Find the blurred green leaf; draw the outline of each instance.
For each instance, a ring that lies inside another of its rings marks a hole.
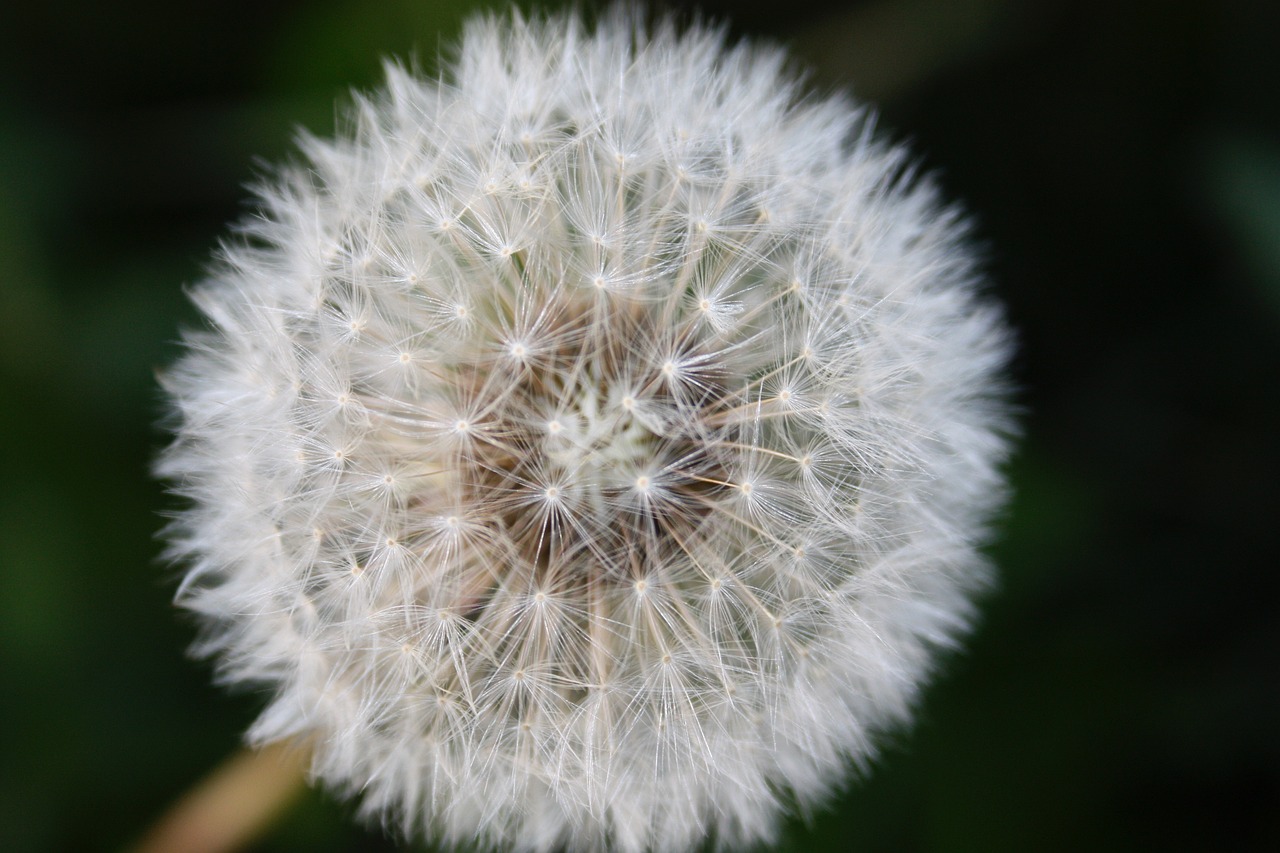
[[[1205,181],[1213,213],[1227,230],[1247,268],[1280,320],[1280,143],[1241,134],[1220,133],[1209,142],[1204,160]]]

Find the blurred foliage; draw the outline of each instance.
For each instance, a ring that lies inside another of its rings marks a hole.
[[[887,851],[1280,850],[1280,630],[1274,485],[1280,481],[1280,252],[1280,5],[1262,0],[1021,0],[729,3],[701,4],[739,33],[790,42],[822,92],[843,87],[879,100],[884,125],[915,145],[952,195],[966,199],[988,248],[993,279],[1023,337],[1019,366],[1028,439],[1013,469],[1017,492],[995,552],[1003,573],[967,654],[948,661],[913,730],[894,737],[873,772],[825,810],[789,827],[781,849]],[[174,574],[157,559],[165,497],[147,470],[164,438],[153,371],[173,359],[176,328],[195,319],[183,296],[227,222],[245,212],[243,187],[265,163],[288,155],[295,128],[331,129],[335,95],[377,83],[382,56],[416,52],[428,70],[472,4],[423,0],[153,4],[49,0],[0,11],[0,698],[0,838],[6,851],[117,850],[233,747],[261,700],[211,687],[208,665],[184,658],[193,627],[170,605]],[[350,821],[352,807],[315,792],[260,844],[261,851],[393,850],[393,842]]]

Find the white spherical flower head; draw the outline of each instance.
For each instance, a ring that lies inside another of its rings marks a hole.
[[[987,568],[976,549],[1001,498],[1006,424],[1002,374],[1009,346],[999,309],[974,295],[978,279],[962,219],[913,173],[905,151],[874,138],[866,113],[843,100],[801,98],[777,51],[725,46],[720,32],[645,29],[617,16],[590,30],[573,19],[473,21],[442,80],[427,80],[392,66],[385,87],[357,103],[351,128],[333,141],[304,140],[305,164],[283,170],[195,296],[210,322],[165,379],[180,422],[159,469],[190,502],[171,527],[172,551],[191,566],[179,599],[206,620],[201,651],[216,655],[226,681],[268,685],[271,701],[249,735],[255,743],[296,737],[312,744],[316,777],[361,795],[365,811],[437,840],[525,850],[683,850],[709,839],[730,848],[774,837],[784,802],[814,803],[871,755],[876,734],[905,719],[937,652],[962,632]]]

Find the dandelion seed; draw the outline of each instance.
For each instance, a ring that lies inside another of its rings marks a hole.
[[[473,21],[443,82],[389,67],[387,87],[360,101],[353,124],[335,141],[304,141],[305,166],[283,170],[197,297],[210,322],[164,379],[180,423],[157,468],[189,502],[170,528],[171,555],[190,566],[179,599],[206,619],[201,649],[216,656],[224,680],[267,685],[271,702],[248,735],[253,743],[308,738],[316,777],[360,797],[364,813],[440,841],[527,850],[690,850],[709,838],[729,849],[775,837],[786,800],[813,805],[869,756],[878,734],[905,720],[938,651],[962,635],[988,569],[977,549],[1001,500],[1008,425],[1002,374],[1010,347],[999,309],[983,299],[964,221],[848,101],[803,98],[774,50],[725,45],[722,31],[645,28],[617,15],[591,30],[573,17]]]

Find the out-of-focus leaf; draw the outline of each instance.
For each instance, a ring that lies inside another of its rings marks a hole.
[[[1204,158],[1205,182],[1214,215],[1227,230],[1240,257],[1280,319],[1280,144],[1238,134],[1223,133],[1213,139]]]

